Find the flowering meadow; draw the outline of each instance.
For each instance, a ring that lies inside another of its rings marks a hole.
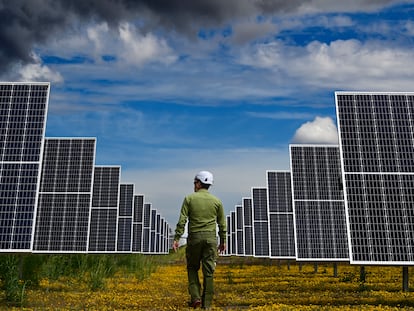
[[[267,259],[247,258],[219,257],[215,275],[215,297],[212,310],[355,310],[414,310],[414,292],[402,290],[402,267],[387,267],[365,266],[365,281],[361,281],[360,266],[352,266],[346,263],[339,263],[334,271],[333,263],[305,264]],[[37,282],[19,287],[24,294],[20,296],[21,300],[12,304],[6,299],[5,280],[2,276],[3,291],[0,297],[0,310],[169,310],[190,310],[187,306],[188,301],[186,272],[183,251],[178,254],[140,257],[131,264],[128,254],[110,261],[105,257],[90,257],[85,264],[83,257],[75,257],[65,263],[65,267],[61,267],[62,260],[66,260],[63,255],[54,260],[60,264],[55,266],[48,264],[48,269],[65,269],[70,265],[75,265],[77,273],[52,273],[43,267]],[[44,264],[38,262],[39,268]],[[19,280],[21,285],[25,280]]]

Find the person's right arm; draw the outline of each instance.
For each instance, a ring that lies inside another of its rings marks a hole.
[[[187,198],[185,198],[182,204],[182,205],[178,222],[176,226],[175,235],[174,237],[173,248],[176,251],[178,249],[179,241],[184,232],[188,216],[188,205]]]
[[[217,221],[219,232],[220,243],[218,249],[220,253],[224,252],[224,251],[226,247],[226,233],[227,235],[226,228],[226,218],[224,214],[224,209],[222,203],[220,202],[217,215]]]

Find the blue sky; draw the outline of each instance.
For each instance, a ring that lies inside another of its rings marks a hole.
[[[0,5],[0,39],[5,42],[0,49],[1,80],[6,81],[51,81],[51,91],[46,136],[51,137],[97,137],[97,165],[122,165],[122,182],[135,184],[136,192],[144,195],[171,225],[175,226],[183,197],[193,190],[192,180],[197,170],[211,170],[215,177],[215,183],[211,191],[223,200],[227,214],[249,194],[252,186],[265,186],[265,170],[289,169],[289,143],[337,143],[334,92],[339,90],[382,91],[413,91],[414,73],[414,1],[350,1],[322,0],[300,1],[205,0],[194,3],[190,1],[83,1],[19,0],[11,4]]]

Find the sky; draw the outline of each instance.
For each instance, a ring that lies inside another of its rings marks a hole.
[[[121,183],[135,183],[135,193],[143,195],[174,229],[184,195],[193,192],[193,178],[199,170],[210,170],[214,175],[214,184],[210,191],[222,200],[227,215],[246,197],[251,197],[251,187],[266,187],[266,170],[290,170],[289,143],[338,144],[334,91],[414,91],[414,1],[372,0],[290,0],[54,0],[0,0],[0,81],[51,82],[46,137],[97,137],[96,165],[121,165]]]

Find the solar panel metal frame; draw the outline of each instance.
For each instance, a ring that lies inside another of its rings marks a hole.
[[[351,264],[372,265],[414,265],[414,217],[412,207],[414,199],[412,192],[414,185],[414,128],[414,92],[335,92],[335,99],[338,127],[340,152],[344,187],[345,207],[347,215],[347,225],[349,232],[349,254]]]
[[[35,217],[37,210],[38,194],[40,181],[42,157],[50,93],[50,82],[0,82],[0,113],[1,125],[0,148],[0,219],[3,225],[0,229],[0,252],[32,252],[35,226]],[[5,106],[13,105],[12,110]],[[34,112],[35,107],[40,113]],[[11,150],[20,150],[20,152],[15,152]],[[14,172],[16,175],[10,174]]]
[[[281,259],[296,259],[296,254],[295,237],[294,220],[291,184],[291,174],[290,170],[266,170],[266,182],[267,186],[269,222],[270,246],[270,258]],[[274,175],[276,180],[274,182],[270,175]],[[284,222],[285,226],[278,226]],[[274,223],[272,219],[278,220]],[[273,234],[274,230],[277,233]]]
[[[338,145],[308,144],[292,144],[289,146],[290,152],[292,192],[292,198],[294,217],[296,256],[296,261],[349,261],[348,248],[348,237],[346,225],[346,215],[341,182],[339,149]],[[293,149],[299,149],[303,152],[313,151],[313,156],[317,157],[315,149],[321,149],[324,153],[324,159],[303,157],[297,159]],[[333,157],[328,157],[329,150],[338,153],[337,163]],[[310,161],[313,163],[307,163],[303,161]],[[299,219],[303,219],[304,225]]]
[[[39,199],[37,208],[33,249],[33,253],[86,253],[88,249],[90,211],[92,196],[93,177],[96,153],[96,138],[45,138],[41,180],[39,190]],[[69,205],[71,201],[75,205]]]

